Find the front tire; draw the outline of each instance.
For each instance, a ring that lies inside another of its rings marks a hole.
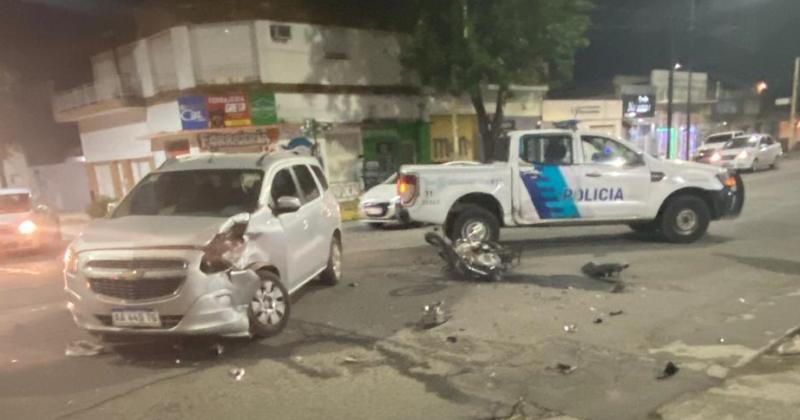
[[[330,286],[334,286],[340,281],[342,273],[342,249],[341,240],[336,236],[334,236],[331,242],[328,263],[324,271],[320,275],[319,279],[321,283]]]
[[[673,243],[689,243],[694,242],[704,235],[708,228],[710,221],[710,211],[705,201],[697,196],[689,195],[682,195],[671,199],[666,205],[661,217],[660,224],[661,232],[666,240]]]
[[[493,213],[482,207],[474,205],[467,205],[460,210],[447,233],[449,238],[453,241],[463,238],[471,240],[482,241],[497,241],[499,238],[500,222]]]
[[[248,307],[248,314],[250,326],[250,332],[254,337],[263,338],[274,336],[281,332],[287,325],[290,312],[290,302],[289,293],[276,274],[268,271],[260,271],[261,283],[255,293]]]

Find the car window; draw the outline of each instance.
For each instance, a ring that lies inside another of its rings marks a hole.
[[[271,187],[270,196],[273,203],[276,203],[280,197],[291,197],[300,198],[295,181],[289,168],[278,171],[273,179]]]
[[[311,173],[306,165],[295,165],[293,168],[306,202],[312,201],[320,196],[320,191]]]
[[[326,178],[325,175],[320,167],[315,165],[311,165],[311,167],[313,171],[320,183],[322,187],[323,191],[327,191],[328,187],[328,183]]]
[[[642,163],[641,156],[633,150],[614,140],[608,138],[596,136],[581,136],[581,144],[585,163],[604,164],[614,166],[627,166],[637,165]]]
[[[525,135],[520,140],[520,159],[527,163],[538,164],[568,165],[573,162],[572,141],[572,135],[556,134],[535,134],[533,135]]]
[[[740,136],[742,137],[737,137],[733,139],[724,146],[725,149],[732,149],[748,147],[755,147],[758,143],[758,138],[753,136]]]

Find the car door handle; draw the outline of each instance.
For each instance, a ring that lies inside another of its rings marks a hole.
[[[591,173],[586,173],[586,175],[587,177],[598,178],[602,176],[602,174],[597,172],[589,172]]]

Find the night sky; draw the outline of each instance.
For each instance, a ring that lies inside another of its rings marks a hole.
[[[574,80],[564,88],[573,92],[591,92],[593,87],[605,85],[617,74],[646,75],[652,68],[667,68],[670,58],[670,23],[674,32],[672,36],[675,59],[684,64],[691,58],[695,71],[704,71],[732,86],[748,87],[763,78],[769,82],[769,96],[788,96],[790,92],[793,57],[800,54],[800,0],[696,0],[694,30],[690,32],[690,0],[597,0],[593,15],[593,26],[589,33],[591,46],[578,52]],[[193,0],[170,0],[163,3],[146,0],[3,0],[0,4],[0,64],[19,70],[28,82],[54,81],[57,91],[88,82],[92,79],[88,56],[135,34],[136,29],[131,12],[134,5],[146,3],[166,4],[191,3]],[[395,23],[401,20],[404,1],[390,0],[384,6],[378,1],[370,2],[368,9],[363,1],[349,0],[328,1],[296,0],[290,4],[314,5],[331,10],[361,10],[360,16],[370,15],[364,11],[372,10],[376,21]],[[218,4],[245,0],[216,0]],[[285,0],[272,0],[259,3],[278,3]],[[226,11],[225,7],[203,8]],[[215,18],[206,14],[206,20]]]

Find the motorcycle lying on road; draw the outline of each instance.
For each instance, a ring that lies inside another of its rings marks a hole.
[[[500,281],[502,277],[514,264],[515,259],[518,263],[521,256],[521,251],[511,249],[493,241],[473,241],[462,239],[452,242],[435,232],[426,232],[425,241],[439,250],[438,254],[445,261],[450,272],[461,277],[466,277],[477,280],[490,281]]]

